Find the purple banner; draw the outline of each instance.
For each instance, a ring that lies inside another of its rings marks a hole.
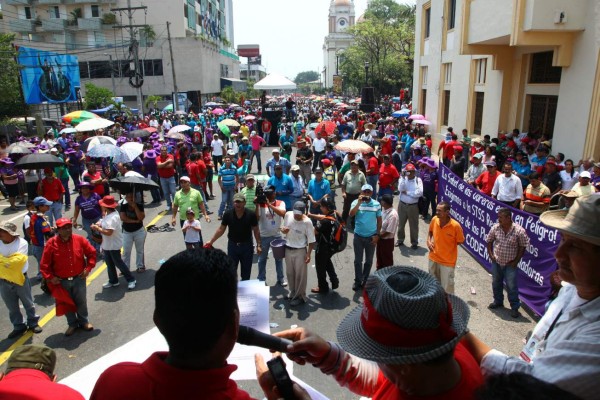
[[[497,221],[497,211],[506,205],[484,194],[453,173],[445,165],[440,164],[439,174],[438,195],[441,201],[447,201],[452,205],[451,212],[452,217],[460,223],[464,231],[465,239],[463,246],[478,262],[491,272],[491,262],[488,255],[486,237],[490,229]],[[538,315],[544,315],[545,305],[551,293],[550,274],[557,269],[556,261],[554,255],[560,241],[560,235],[558,231],[544,225],[539,221],[539,217],[511,207],[513,214],[513,222],[525,228],[530,240],[530,244],[518,266],[518,282],[520,299]],[[489,292],[491,297],[492,290],[490,282]]]

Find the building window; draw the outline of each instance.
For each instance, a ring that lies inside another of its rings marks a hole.
[[[426,111],[427,93],[427,89],[422,89],[421,94],[421,106],[420,111],[424,116]]]
[[[443,100],[444,104],[443,105],[443,116],[442,125],[447,126],[448,126],[449,116],[449,107],[450,103],[451,91],[449,90],[444,90],[444,95]]]
[[[155,59],[151,60],[143,60],[144,76],[162,76],[163,74],[163,67],[162,60],[160,59]]]
[[[91,5],[91,14],[93,18],[96,18],[100,17],[100,10],[98,5]]]
[[[88,63],[86,62],[79,62],[79,66],[80,76],[81,79],[88,79],[89,77]]]
[[[451,84],[452,72],[452,63],[445,63],[444,66],[444,84]]]
[[[221,77],[227,77],[229,76],[228,73],[229,68],[228,65],[222,64],[221,65]]]
[[[88,61],[89,73],[89,79],[110,78],[111,76],[111,66],[109,61]]]
[[[530,98],[530,110],[528,131],[533,133],[546,135],[552,140],[556,115],[558,99],[558,96],[553,96],[531,95]]]
[[[50,19],[60,19],[60,10],[58,6],[53,6],[49,8]]]
[[[450,30],[455,28],[456,10],[456,0],[448,0],[448,25],[447,29]]]
[[[562,68],[552,66],[553,52],[549,52],[536,53],[531,56],[531,65],[529,83],[536,84],[560,84]]]
[[[430,23],[431,13],[431,9],[430,7],[425,10],[425,11],[424,30],[425,28],[424,34],[424,38],[427,39],[429,38],[430,34]]]
[[[32,12],[31,7],[24,7],[25,20],[26,19],[32,19]]]
[[[474,122],[474,126],[473,133],[476,135],[481,135],[482,131],[483,108],[484,106],[484,98],[485,92],[475,92],[475,103]]]
[[[426,66],[422,67],[421,67],[422,85],[422,87],[426,88],[427,87],[428,77],[428,67]]]
[[[487,58],[482,58],[484,59],[480,59],[476,60],[476,71],[475,84],[479,85],[483,85],[486,83],[487,63]]]

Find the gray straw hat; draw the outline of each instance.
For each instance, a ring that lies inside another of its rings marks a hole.
[[[338,342],[344,350],[361,358],[385,364],[414,364],[426,362],[437,358],[452,351],[466,331],[470,313],[468,307],[464,301],[453,295],[447,294],[436,279],[426,272],[413,267],[393,266],[378,270],[368,278],[363,294],[364,304],[357,307],[344,318],[337,330]]]
[[[600,195],[593,194],[577,198],[572,206],[567,210],[557,210],[544,212],[540,217],[542,223],[563,233],[563,232],[595,245],[600,246]]]

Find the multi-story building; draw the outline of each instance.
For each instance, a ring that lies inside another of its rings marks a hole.
[[[328,34],[325,38],[323,46],[324,66],[322,73],[323,75],[323,83],[324,87],[333,87],[333,76],[338,75],[339,71],[340,58],[343,56],[343,53],[353,42],[352,36],[346,32],[349,27],[354,26],[355,22],[355,8],[353,0],[331,0],[329,11],[329,17]]]
[[[77,55],[79,59],[82,89],[82,95],[85,96],[85,83],[89,82],[113,90],[116,96],[123,97],[126,103],[139,106],[140,92],[129,84],[130,73],[135,66],[129,26],[128,11],[123,8],[147,6],[133,10],[131,22],[139,47],[138,52],[140,61],[138,69],[144,77],[144,83],[140,90],[142,98],[148,95],[161,95],[168,99],[174,91],[173,71],[170,59],[170,46],[172,46],[175,75],[179,92],[188,92],[188,96],[195,104],[198,97],[207,98],[221,91],[221,78],[239,78],[239,59],[234,51],[233,14],[232,0],[150,0],[129,2],[125,0],[1,0],[4,28],[16,34],[16,44],[46,50]],[[171,42],[168,41],[167,22],[170,30]]]
[[[600,156],[600,34],[600,7],[597,1],[587,0],[417,0],[413,108],[432,122],[430,131],[440,133],[451,125],[457,132],[464,128],[476,135],[490,134],[494,138],[499,131],[510,131],[515,128],[528,132],[536,132],[548,135],[552,140],[554,152],[561,152],[576,162],[583,157]]]
[[[240,64],[240,80],[252,80],[256,82],[260,81],[262,79],[267,76],[266,68],[262,65],[254,64],[250,64],[248,67],[248,64]]]

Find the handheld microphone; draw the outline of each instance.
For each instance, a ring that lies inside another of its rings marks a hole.
[[[260,347],[275,351],[287,353],[287,346],[293,343],[293,342],[287,339],[281,338],[268,334],[266,334],[250,327],[240,325],[237,342],[241,344]]]

